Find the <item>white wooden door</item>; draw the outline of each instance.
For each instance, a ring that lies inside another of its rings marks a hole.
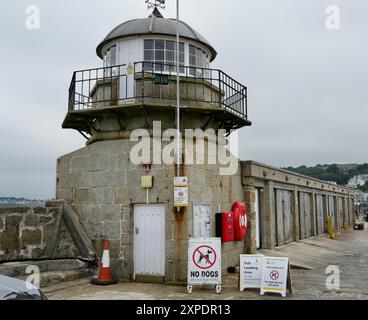
[[[136,205],[134,208],[134,280],[137,275],[152,276],[165,276],[165,205]]]
[[[120,48],[120,64],[125,65],[121,69],[122,74],[123,74],[120,78],[120,94],[119,98],[122,99],[122,103],[124,103],[124,99],[131,99],[135,97],[135,90],[134,67],[134,63],[140,61],[140,41],[137,39],[130,40],[125,40],[121,43]]]

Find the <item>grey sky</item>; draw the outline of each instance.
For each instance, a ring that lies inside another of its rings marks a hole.
[[[249,115],[254,125],[241,131],[241,159],[252,159],[277,166],[298,165],[302,164],[368,162],[367,134],[368,68],[368,46],[367,42],[368,24],[368,2],[364,0],[182,0],[181,17],[210,41],[220,54],[211,66],[221,69],[249,87]],[[79,133],[60,129],[67,110],[68,89],[73,70],[102,66],[95,52],[96,46],[111,29],[126,20],[149,15],[143,0],[0,0],[1,67],[0,88],[1,105],[0,130],[0,196],[12,195],[36,198],[50,198],[54,196],[56,157],[84,146],[84,140]],[[25,7],[32,3],[41,8],[41,30],[31,32],[25,28]],[[341,7],[341,30],[328,31],[325,26],[327,4]],[[168,0],[165,17],[175,17],[175,0]]]

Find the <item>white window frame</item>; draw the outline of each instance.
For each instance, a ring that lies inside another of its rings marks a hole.
[[[118,51],[119,53],[118,46],[118,45],[119,44],[115,43],[106,48],[105,53],[103,57],[104,64],[104,68],[112,67],[118,65]],[[114,47],[115,49],[115,62],[113,65],[111,62],[111,51]]]
[[[156,64],[154,63],[160,64],[158,63],[168,64],[172,64],[175,69],[175,70],[171,71],[170,71],[165,68],[161,71],[162,70],[148,70],[151,72],[161,72],[164,74],[176,74],[176,46],[176,42],[173,38],[157,37],[142,38],[143,56],[143,62],[151,63]],[[161,41],[159,40],[164,41],[164,59],[163,61],[159,60],[157,62],[155,58],[156,46],[156,41]],[[152,49],[146,49],[148,50],[152,50],[153,52],[153,60],[149,61],[150,60],[145,60],[145,41],[148,41],[146,40],[150,40],[154,42],[154,45]],[[168,61],[167,58],[167,53],[166,42],[170,41],[174,43],[174,61]],[[184,75],[185,75],[186,58],[186,45],[185,41],[180,41],[180,42],[183,46],[184,51],[180,51],[181,54],[184,54],[184,62],[179,66],[184,67],[184,72],[179,72],[179,74]]]
[[[210,69],[210,60],[208,52],[201,47],[196,44],[190,43],[188,45],[189,50],[188,54],[189,62],[189,72],[191,76],[195,76],[202,77],[201,71],[202,67],[204,69]],[[193,57],[194,56],[191,52],[191,47],[195,48],[195,65],[190,63],[191,57]],[[200,69],[196,69],[196,74],[192,73],[192,69],[190,68],[198,68]],[[197,53],[201,53],[201,65],[199,65],[199,54]],[[208,76],[208,71],[207,73],[207,78]]]

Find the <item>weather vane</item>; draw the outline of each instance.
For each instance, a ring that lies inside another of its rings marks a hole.
[[[148,5],[148,9],[160,7],[159,8],[165,9],[165,4],[166,0],[145,0],[145,3]]]

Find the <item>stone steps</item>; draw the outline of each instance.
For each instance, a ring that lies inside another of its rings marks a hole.
[[[41,288],[45,288],[51,286],[62,283],[69,283],[69,285],[74,281],[91,276],[92,275],[90,271],[86,269],[81,269],[79,270],[58,271],[50,272],[45,272],[40,274],[40,286]],[[23,276],[17,278],[22,280],[26,280],[27,277]]]
[[[34,271],[34,269],[30,270],[27,275],[27,267],[32,266],[38,267],[40,272],[40,287],[43,288],[60,283],[73,281],[93,275],[93,270],[87,262],[76,259],[66,259],[62,260],[53,260],[35,261],[13,262],[0,264],[0,274],[11,277],[14,277],[25,281]]]

